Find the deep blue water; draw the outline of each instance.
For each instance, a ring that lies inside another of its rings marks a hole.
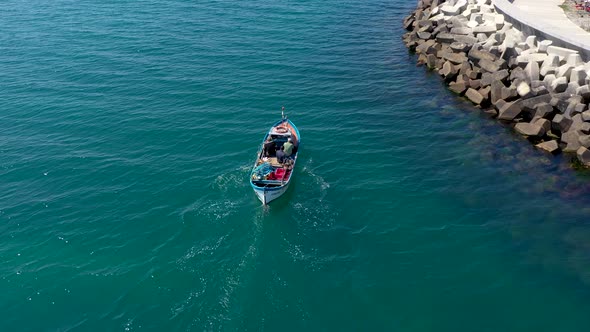
[[[179,331],[584,331],[590,327],[590,176],[572,169],[568,155],[551,157],[446,90],[438,76],[418,66],[401,41],[401,19],[415,7],[415,1],[279,1],[166,0],[162,1],[36,1],[4,1],[0,22],[0,286],[0,331],[95,331],[142,330]],[[248,184],[249,171],[264,133],[279,117],[282,104],[300,129],[303,141],[294,181],[286,196],[262,208]]]

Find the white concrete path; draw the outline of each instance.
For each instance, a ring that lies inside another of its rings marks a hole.
[[[570,44],[582,49],[582,53],[590,54],[590,33],[585,31],[567,18],[560,6],[564,0],[515,0],[511,3],[507,0],[491,0],[496,8],[503,12],[505,16],[509,16],[527,26],[544,33],[548,39],[556,39],[561,40],[566,44]]]

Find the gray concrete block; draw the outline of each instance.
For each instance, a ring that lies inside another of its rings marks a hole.
[[[566,59],[566,63],[571,66],[574,67],[581,66],[579,65],[584,65],[584,63],[580,55],[578,54],[570,54]]]
[[[502,29],[505,23],[505,20],[503,15],[501,14],[496,14],[495,19],[495,28],[498,30]]]
[[[579,86],[585,85],[586,77],[587,79],[587,74],[583,64],[572,69],[570,75],[570,82],[576,82]]]
[[[505,88],[505,86],[501,80],[494,80],[491,85],[490,96],[491,103],[495,105],[498,100],[502,99],[502,88]]]
[[[545,86],[550,87],[557,78],[556,77],[554,74],[549,74],[544,77],[543,81],[545,84]]]
[[[536,49],[537,47],[537,37],[533,35],[531,36],[526,37],[525,42],[531,50],[532,49]]]
[[[474,28],[473,29],[473,34],[477,34],[482,33],[486,35],[489,35],[497,31],[496,26],[494,25],[479,25]]]
[[[484,98],[477,90],[470,88],[465,92],[465,96],[473,103],[477,105],[480,105],[484,100]]]
[[[564,133],[568,131],[573,121],[570,119],[561,114],[556,114],[553,119],[552,122],[552,130],[556,132],[559,132]]]
[[[500,65],[496,62],[484,59],[483,59],[478,62],[478,65],[481,69],[486,71],[492,73],[496,72],[500,70]]]
[[[546,151],[550,153],[557,153],[559,150],[559,146],[557,140],[550,140],[552,141],[548,141],[540,143],[536,145],[535,146]]]
[[[501,95],[502,98],[501,99],[508,101],[510,101],[515,99],[519,96],[518,95],[516,87],[512,86],[508,87],[506,87],[502,88]]]
[[[533,106],[534,111],[535,111],[533,116],[536,117],[545,118],[552,114],[554,111],[553,107],[549,104],[545,102],[541,103],[539,103]]]
[[[579,52],[575,50],[559,47],[551,45],[552,46],[548,46],[547,51],[548,55],[555,55],[559,56],[561,61],[562,60],[567,59],[568,56],[572,54],[578,54]]]
[[[540,117],[534,117],[531,121],[531,123],[542,127],[543,128],[545,133],[548,133],[551,129],[551,121],[547,119]]]
[[[552,55],[548,55],[547,57],[541,66],[540,71],[540,75],[545,76],[549,74],[554,74],[556,73],[559,66],[560,61],[559,60],[559,56],[558,56],[554,54]]]
[[[547,48],[552,45],[553,42],[550,40],[544,40],[538,43],[538,52],[541,53],[547,53]]]
[[[451,35],[452,34],[461,35],[471,35],[472,33],[472,29],[468,27],[455,27],[450,30]]]
[[[517,87],[517,92],[520,97],[530,96],[531,92],[531,89],[529,85],[525,82],[521,82]]]
[[[563,77],[567,79],[565,80],[569,79],[571,72],[571,71],[573,68],[572,66],[566,63],[567,64],[561,65],[563,66],[558,67],[556,75],[557,78],[561,78]]]
[[[465,82],[451,82],[449,85],[449,89],[453,92],[462,96],[467,89],[467,86]]]
[[[530,82],[535,80],[539,80],[540,70],[538,63],[534,61],[528,63],[524,70],[527,76],[528,81]]]
[[[583,165],[587,167],[590,166],[590,150],[583,146],[581,146],[576,150],[576,154],[577,158]]]
[[[515,130],[521,134],[527,136],[538,137],[542,137],[545,133],[545,132],[544,128],[536,124],[521,122],[522,123],[517,123],[515,126]]]
[[[511,121],[515,118],[521,113],[522,109],[520,105],[516,102],[509,102],[504,104],[503,104],[501,108],[499,110],[498,119]]]

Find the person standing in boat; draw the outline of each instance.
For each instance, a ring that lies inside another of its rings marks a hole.
[[[263,156],[266,157],[270,157],[274,156],[276,148],[276,145],[274,141],[271,137],[270,134],[264,144],[263,149]]]
[[[288,138],[287,143],[286,141],[283,145],[285,156],[290,157],[293,152],[294,144],[293,146],[292,139],[290,138]]]
[[[284,150],[284,145],[280,147],[281,148],[277,150],[276,153],[277,162],[282,164],[285,161],[286,157]]]

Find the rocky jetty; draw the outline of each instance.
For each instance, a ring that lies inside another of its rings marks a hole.
[[[590,62],[584,62],[578,51],[554,46],[552,40],[540,40],[535,36],[527,36],[507,22],[502,14],[497,13],[491,0],[420,0],[415,11],[404,19],[403,26],[408,32],[402,37],[406,46],[418,55],[418,65],[424,65],[442,76],[449,89],[458,95],[463,96],[501,121],[512,123],[515,131],[526,137],[540,149],[553,153],[563,151],[575,154],[583,165],[590,166],[590,111],[588,107],[590,100]]]

